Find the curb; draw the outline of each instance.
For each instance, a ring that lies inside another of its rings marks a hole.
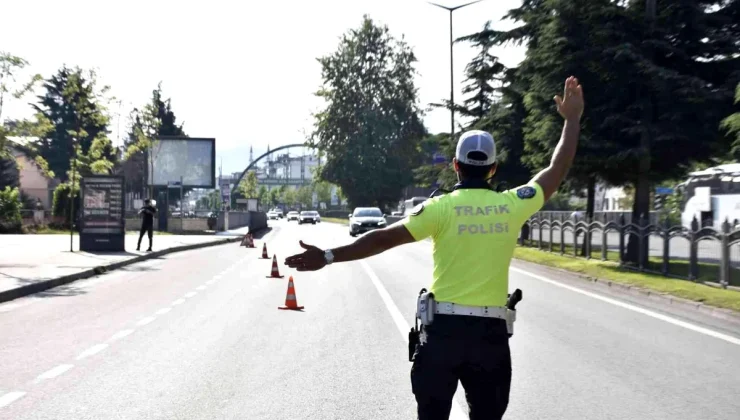
[[[195,244],[182,245],[131,258],[130,259],[88,269],[80,272],[52,279],[44,280],[39,282],[0,292],[0,303],[2,303],[37,293],[80,280],[89,278],[133,264],[173,253],[215,246],[241,241],[243,237],[235,237],[214,241]]]
[[[524,260],[514,258],[514,260],[521,263],[534,265],[542,269],[564,273],[602,288],[608,289],[616,293],[626,294],[648,299],[668,305],[675,308],[698,312],[702,314],[734,323],[740,326],[740,313],[727,309],[707,305],[701,302],[694,301],[674,296],[666,293],[662,293],[652,290],[592,277],[579,273],[555,267],[547,266]]]

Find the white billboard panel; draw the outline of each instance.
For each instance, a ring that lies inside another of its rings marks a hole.
[[[162,138],[155,141],[149,154],[149,185],[164,186],[171,182],[179,182],[182,177],[184,187],[199,188],[215,188],[215,139],[209,138]]]

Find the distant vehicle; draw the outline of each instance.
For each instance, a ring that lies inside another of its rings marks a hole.
[[[349,217],[349,232],[350,236],[354,237],[358,234],[367,232],[368,231],[380,228],[384,228],[386,224],[385,216],[379,208],[357,207]]]
[[[315,224],[320,221],[320,217],[317,211],[302,211],[298,220],[298,224],[309,223]]]
[[[415,207],[422,203],[426,201],[428,199],[425,197],[414,197],[404,202],[404,211],[403,216],[407,216],[413,211]]]
[[[267,214],[268,221],[269,220],[277,220],[279,217],[278,213],[273,210],[270,210]]]
[[[286,220],[289,221],[294,220],[299,221],[299,213],[296,211],[289,211],[286,216]]]
[[[271,210],[273,212],[280,218],[284,218],[283,210],[279,208],[276,207]]]
[[[696,218],[699,223],[699,227],[711,227],[720,230],[725,221],[729,222],[731,229],[740,222],[740,163],[732,163],[690,173],[688,180],[677,186],[677,190],[683,192],[682,213],[681,217],[683,226],[690,229],[692,220]]]

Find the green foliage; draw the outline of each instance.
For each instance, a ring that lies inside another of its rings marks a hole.
[[[11,155],[11,157],[0,156],[0,190],[3,190],[7,187],[15,188],[20,186],[20,178],[19,169],[15,159]]]
[[[285,188],[281,190],[280,198],[280,202],[281,202],[289,207],[293,207],[296,203],[296,190],[289,188]]]
[[[728,135],[734,135],[734,139],[732,141],[731,158],[736,161],[740,161],[740,112],[735,112],[724,119],[721,124],[721,128],[727,131]],[[737,84],[735,91],[735,105],[740,106],[740,83]]]
[[[270,190],[268,195],[269,199],[268,201],[270,207],[273,207],[278,204],[281,200],[281,190],[277,188],[273,188],[275,189]]]
[[[97,89],[97,77],[94,71],[85,72],[79,68],[69,68],[65,66],[44,82],[45,93],[39,97],[39,103],[33,106],[38,114],[37,120],[39,126],[45,126],[47,121],[51,123],[50,130],[42,135],[37,144],[39,153],[48,163],[49,169],[66,180],[70,180],[73,158],[81,161],[88,173],[107,173],[118,159],[118,152],[107,137],[108,118],[106,106],[108,87]]]
[[[18,188],[11,188],[10,186],[6,186],[3,190],[0,190],[0,233],[21,233],[22,223],[21,210],[22,204],[20,194]]]
[[[270,201],[269,192],[266,186],[265,185],[261,185],[258,190],[257,195],[258,200],[260,205],[262,206],[266,206],[270,204]]]
[[[72,195],[71,192],[71,184],[68,182],[58,185],[54,191],[53,195],[52,214],[58,217],[63,217],[67,227],[69,226],[70,216],[70,196],[74,196],[74,208],[76,213],[80,207],[80,200],[79,185],[75,184]]]
[[[317,196],[317,200],[319,203],[323,202],[328,206],[331,202],[331,191],[332,185],[327,182],[321,181],[317,182],[314,182],[313,186],[313,190],[315,191]]]
[[[374,204],[384,207],[400,198],[402,189],[413,182],[412,169],[419,164],[418,142],[425,134],[417,103],[417,90],[413,82],[415,72],[413,65],[416,59],[411,49],[404,41],[393,38],[385,26],[378,26],[366,15],[360,27],[350,31],[342,37],[335,53],[318,59],[322,69],[323,86],[316,94],[327,103],[323,110],[315,115],[315,129],[309,143],[326,153],[326,162],[321,171],[321,179],[340,186],[353,206]]]
[[[258,184],[257,176],[255,171],[250,171],[245,178],[242,179],[237,188],[238,192],[245,198],[257,198],[258,196],[257,186]]]
[[[33,75],[28,81],[20,82],[16,79],[16,74],[24,69],[29,64],[27,60],[4,51],[0,51],[0,122],[2,122],[2,114],[4,105],[6,101],[7,95],[11,95],[14,99],[19,99],[28,93],[33,90],[35,84],[41,79],[41,75]],[[4,149],[0,147],[0,151]],[[4,146],[1,142],[0,145]],[[0,135],[0,141],[2,140]]]
[[[313,201],[313,196],[314,190],[309,186],[300,186],[296,191],[295,195],[295,199],[296,203],[300,204],[304,209],[312,207]]]

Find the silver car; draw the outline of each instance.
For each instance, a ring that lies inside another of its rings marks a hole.
[[[358,234],[372,230],[386,227],[386,223],[385,216],[379,208],[361,207],[357,207],[349,217],[349,234],[354,237]]]
[[[320,217],[317,211],[302,211],[299,216],[298,221],[299,224],[308,223],[317,224],[315,223],[320,222]]]

